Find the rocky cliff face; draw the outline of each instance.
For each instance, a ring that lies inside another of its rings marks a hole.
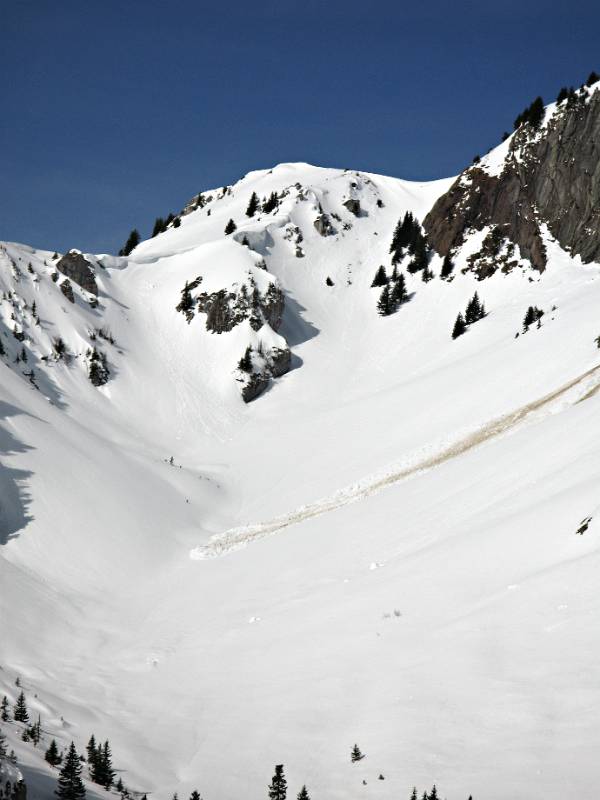
[[[528,123],[523,124],[502,147],[506,149],[499,164],[489,157],[465,170],[448,191],[437,201],[423,222],[429,241],[436,251],[443,255],[462,245],[468,232],[490,226],[498,241],[506,240],[519,247],[521,256],[528,259],[536,270],[543,271],[546,266],[546,253],[539,227],[544,223],[561,246],[587,263],[600,258],[600,82],[590,88],[584,87],[560,104],[547,108],[545,120],[538,130]],[[478,277],[485,277],[495,270],[489,264]]]
[[[90,263],[78,250],[70,250],[55,264],[58,271],[77,284],[86,291],[94,295],[98,296],[98,290],[94,272]]]

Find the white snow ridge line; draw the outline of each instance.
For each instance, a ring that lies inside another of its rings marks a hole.
[[[338,491],[332,496],[298,508],[291,512],[262,523],[234,528],[212,537],[207,544],[192,549],[189,556],[193,560],[206,560],[218,557],[247,546],[251,542],[272,535],[301,522],[335,510],[416,475],[425,472],[513,429],[526,420],[535,421],[535,412],[556,413],[573,404],[587,399],[600,391],[600,365],[597,365],[554,391],[510,413],[490,422],[433,455],[384,476],[369,476],[359,483]],[[567,397],[570,390],[577,390],[574,397]],[[552,408],[554,401],[564,401]]]

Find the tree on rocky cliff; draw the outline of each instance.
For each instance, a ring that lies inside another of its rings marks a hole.
[[[451,257],[449,253],[444,257],[440,274],[440,277],[444,279],[448,278],[452,273],[454,269],[454,264]]]

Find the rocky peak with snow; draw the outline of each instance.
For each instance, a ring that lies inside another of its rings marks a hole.
[[[508,240],[520,248],[521,255],[528,259],[536,270],[543,271],[548,263],[541,227],[545,225],[563,249],[587,263],[597,260],[600,252],[600,82],[590,86],[584,86],[561,101],[548,106],[538,126],[524,120],[505,142],[480,161],[467,168],[438,200],[423,222],[431,244],[442,256],[461,246],[469,233],[491,226],[497,229],[499,238]],[[490,274],[489,266],[480,273],[483,277]]]

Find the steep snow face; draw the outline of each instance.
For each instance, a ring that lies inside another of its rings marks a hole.
[[[110,741],[126,785],[165,798],[198,786],[206,800],[245,795],[260,800],[276,763],[285,763],[291,792],[307,782],[311,796],[348,797],[360,792],[390,800],[436,782],[447,797],[525,798],[534,790],[551,799],[580,793],[590,785],[599,737],[593,711],[600,698],[595,676],[600,455],[598,329],[599,267],[573,259],[542,229],[549,264],[542,275],[502,241],[481,254],[491,229],[468,234],[448,280],[440,279],[441,257],[432,257],[430,282],[409,271],[409,255],[399,261],[410,298],[388,317],[376,313],[381,288],[370,287],[379,264],[391,277],[390,246],[394,227],[407,210],[421,220],[453,180],[417,184],[361,173],[287,163],[195,197],[169,230],[139,245],[128,258],[84,255],[96,279],[97,297],[57,270],[54,254],[7,243],[0,254],[1,327],[0,618],[2,625],[0,689],[14,699],[17,674],[50,736],[83,747],[91,732]],[[18,744],[20,760],[42,798],[51,796],[51,771],[29,745]],[[453,342],[452,325],[477,290],[488,314]],[[263,395],[245,404],[241,393],[257,376],[264,378]],[[521,325],[529,305],[546,312],[525,334]],[[106,367],[107,382],[91,383],[92,363]],[[483,273],[486,257],[516,264]],[[349,762],[355,740],[368,756],[357,765]],[[253,217],[245,214],[254,192],[260,203]],[[20,741],[17,724],[8,724],[11,743]],[[250,372],[238,367],[249,348]],[[276,368],[289,350],[288,373]]]

